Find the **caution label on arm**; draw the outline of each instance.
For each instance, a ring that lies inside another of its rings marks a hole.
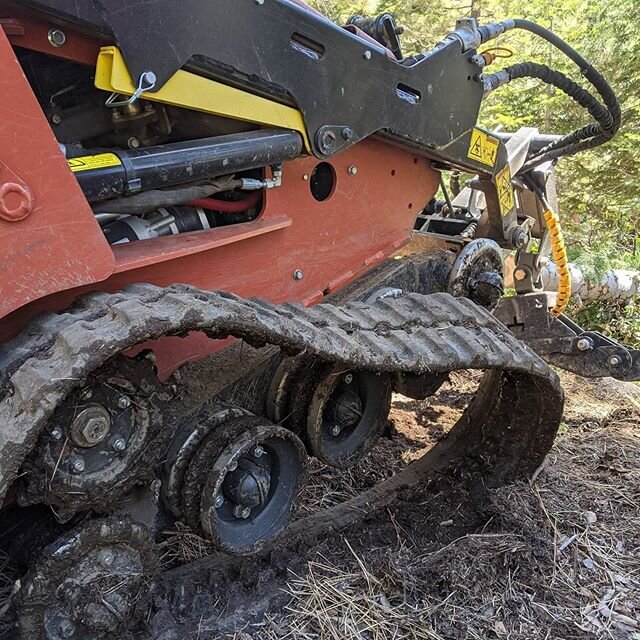
[[[508,215],[513,209],[515,205],[515,198],[511,178],[512,178],[509,164],[507,164],[496,176],[495,182],[499,200],[502,217]]]
[[[491,167],[495,166],[497,159],[500,141],[497,139],[478,129],[474,129],[472,132],[470,145],[468,153],[469,158],[476,161]]]
[[[121,160],[114,153],[106,153],[102,154],[75,158],[67,160],[72,173],[118,166],[122,164]]]

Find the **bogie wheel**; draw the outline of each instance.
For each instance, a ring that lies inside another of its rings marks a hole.
[[[159,569],[159,564],[155,545],[146,528],[128,521],[113,519],[97,519],[68,532],[45,549],[40,560],[27,575],[17,596],[17,616],[18,638],[22,640],[112,640],[125,637],[125,633],[136,621]]]
[[[368,452],[385,428],[391,404],[391,382],[388,374],[379,374],[363,371],[349,371],[340,365],[330,370],[316,388],[309,407],[306,429],[307,442],[310,452],[328,465],[339,468],[347,468]]]
[[[195,530],[200,530],[221,549],[234,554],[248,554],[256,551],[283,531],[288,523],[292,509],[306,475],[306,452],[303,444],[293,433],[260,417],[246,416],[230,420],[207,437],[193,458],[185,475],[183,486],[183,508],[185,519]]]

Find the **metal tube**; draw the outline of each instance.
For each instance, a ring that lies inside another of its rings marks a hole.
[[[302,152],[303,144],[301,136],[297,133],[284,130],[261,130],[127,151],[121,150],[111,151],[121,162],[113,162],[108,166],[100,166],[99,162],[91,162],[89,156],[85,165],[94,168],[74,172],[85,195],[90,202],[98,202],[152,189],[164,188],[262,167],[296,158]]]

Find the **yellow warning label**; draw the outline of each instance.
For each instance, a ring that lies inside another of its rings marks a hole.
[[[511,181],[510,165],[508,163],[496,176],[495,182],[498,194],[501,212],[503,216],[508,215],[513,209],[515,205],[514,193]]]
[[[105,153],[103,154],[74,158],[68,160],[68,164],[72,172],[79,172],[118,166],[122,164],[120,159],[115,154],[109,153]]]
[[[499,146],[499,140],[490,136],[481,130],[474,129],[472,133],[468,156],[471,159],[492,167],[496,164]]]

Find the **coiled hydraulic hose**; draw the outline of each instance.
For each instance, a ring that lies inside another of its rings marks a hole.
[[[592,95],[564,75],[545,66],[530,62],[512,66],[486,78],[485,85],[487,93],[517,78],[531,77],[539,79],[560,89],[582,106],[596,119],[596,123],[584,127],[564,136],[543,149],[524,165],[520,173],[524,173],[539,164],[595,147],[611,139],[619,130],[621,123],[621,109],[615,93],[601,74],[579,53],[555,34],[547,29],[530,21],[517,19],[478,28],[484,42],[512,29],[524,29],[546,40],[568,57],[578,66],[583,76],[595,89],[604,102],[604,106]]]
[[[559,282],[558,287],[556,303],[551,312],[553,315],[558,316],[562,314],[566,308],[570,300],[572,292],[572,285],[571,276],[568,264],[568,257],[565,243],[563,233],[561,228],[559,215],[545,202],[546,209],[544,216],[549,235],[550,235],[552,256],[557,269]]]

